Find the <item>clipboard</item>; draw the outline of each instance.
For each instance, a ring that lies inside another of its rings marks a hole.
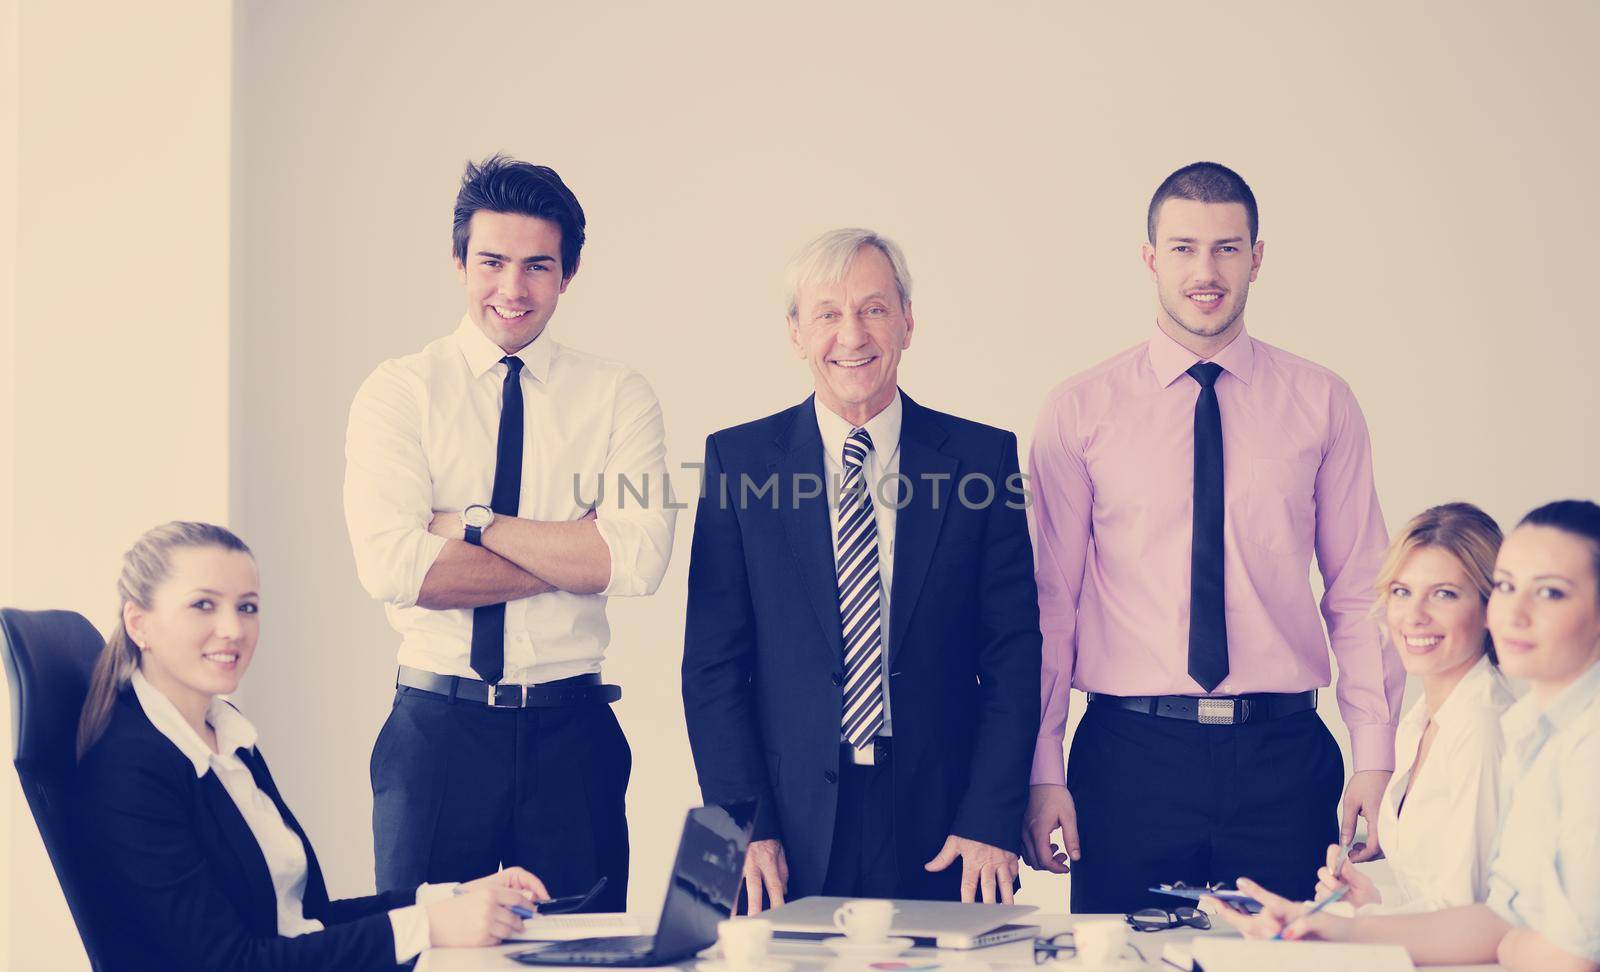
[[[1177,889],[1159,886],[1150,888],[1151,892],[1183,898],[1198,902],[1205,897],[1211,897],[1241,907],[1252,914],[1262,911],[1262,904],[1248,894],[1235,890],[1213,890],[1201,888],[1185,888]]]

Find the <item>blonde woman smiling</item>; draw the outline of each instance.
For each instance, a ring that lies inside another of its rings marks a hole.
[[[517,867],[462,885],[439,885],[331,901],[309,840],[285,804],[255,743],[256,731],[237,708],[219,697],[235,692],[256,650],[261,602],[256,562],[242,540],[222,527],[176,521],[150,530],[126,553],[119,585],[121,616],[95,670],[80,724],[76,823],[85,870],[96,878],[96,922],[109,949],[108,966],[121,970],[221,969],[286,971],[392,969],[430,945],[491,945],[522,927],[512,908],[547,896],[539,879]]]
[[[1503,750],[1500,719],[1516,700],[1499,669],[1485,619],[1502,532],[1492,518],[1471,503],[1452,503],[1428,509],[1413,519],[1391,542],[1377,584],[1380,607],[1384,612],[1391,650],[1397,651],[1409,676],[1419,680],[1424,694],[1403,717],[1396,736],[1396,767],[1379,808],[1379,827],[1392,878],[1378,886],[1359,864],[1345,863],[1337,880],[1330,871],[1340,855],[1338,846],[1329,847],[1329,864],[1319,871],[1318,898],[1344,883],[1351,885],[1345,900],[1365,914],[1428,911],[1484,900],[1498,817],[1499,764]]]
[[[1248,937],[1314,938],[1402,944],[1419,964],[1465,964],[1497,961],[1513,972],[1595,972],[1600,969],[1600,804],[1593,789],[1600,776],[1600,505],[1568,499],[1532,511],[1504,542],[1497,560],[1487,619],[1506,674],[1528,680],[1531,691],[1508,711],[1501,724],[1506,750],[1501,770],[1504,797],[1498,847],[1490,867],[1487,902],[1422,914],[1335,916],[1283,898],[1242,877],[1238,886],[1264,903],[1262,915],[1249,918],[1210,898],[1207,904]]]

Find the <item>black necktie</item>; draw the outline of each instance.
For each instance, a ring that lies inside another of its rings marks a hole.
[[[502,389],[502,400],[497,443],[497,456],[490,506],[496,516],[516,516],[519,509],[524,431],[523,404],[519,375],[523,362],[515,356],[506,356],[500,360],[508,367]],[[481,680],[496,685],[504,673],[505,603],[497,603],[474,608],[470,664]]]
[[[1186,371],[1201,386],[1194,411],[1194,467],[1190,618],[1188,672],[1207,693],[1213,691],[1226,677],[1229,670],[1224,591],[1224,478],[1222,426],[1215,384],[1223,368],[1215,363],[1201,362]]]

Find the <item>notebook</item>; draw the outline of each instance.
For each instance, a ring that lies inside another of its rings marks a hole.
[[[506,941],[566,941],[592,937],[638,935],[643,933],[638,922],[625,913],[587,913],[544,916],[540,915],[525,920],[523,930],[508,937]]]

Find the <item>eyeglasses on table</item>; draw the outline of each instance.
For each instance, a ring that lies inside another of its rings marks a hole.
[[[1155,908],[1146,908],[1124,916],[1126,921],[1136,932],[1154,932],[1180,927],[1190,927],[1202,930],[1210,930],[1211,924],[1208,914],[1192,907],[1182,906],[1171,909]]]

